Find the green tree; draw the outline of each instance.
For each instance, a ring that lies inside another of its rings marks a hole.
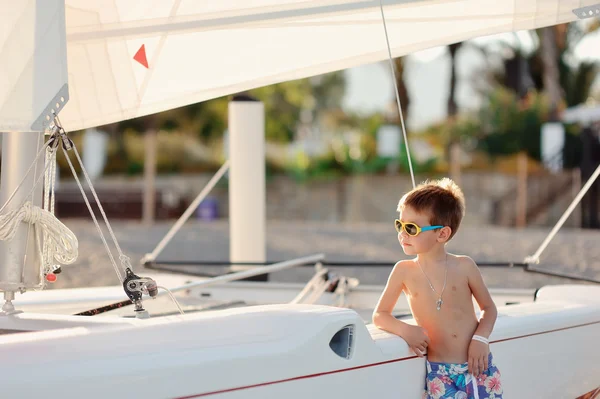
[[[250,94],[265,103],[266,125],[266,139],[277,142],[289,142],[294,138],[302,110],[310,110],[313,114],[313,119],[318,119],[320,114],[327,110],[339,108],[345,92],[345,81],[343,72],[335,72],[329,74],[267,86],[252,90]]]
[[[311,93],[314,100],[315,109],[319,110],[336,109],[340,107],[346,91],[346,83],[345,74],[342,72],[334,72],[309,78],[311,86]]]
[[[541,159],[540,138],[541,126],[547,119],[550,112],[550,103],[546,95],[531,92],[524,100],[520,100],[517,94],[510,89],[499,87],[491,92],[486,102],[479,112],[478,118],[481,122],[480,135],[478,139],[478,148],[493,156],[513,154],[525,150],[529,156],[535,159]]]
[[[265,121],[266,139],[275,142],[289,142],[294,138],[295,130],[299,119],[300,113],[303,108],[311,107],[312,99],[310,83],[308,79],[302,79],[254,89],[248,93],[263,102],[265,107]]]
[[[343,72],[336,72],[309,79],[303,79],[276,84],[250,90],[249,94],[262,101],[265,105],[266,123],[266,139],[281,142],[289,142],[293,137],[301,109],[313,109],[317,111],[324,109],[339,107],[344,96],[345,84]],[[151,116],[142,117],[120,122],[110,126],[110,130],[117,139],[124,130],[131,129],[140,133],[145,131],[150,120],[159,130],[178,131],[197,135],[201,139],[210,141],[221,137],[227,126],[228,110],[228,103],[231,97],[227,96],[182,107]]]
[[[493,84],[499,84],[516,92],[522,99],[531,89],[540,92],[545,91],[549,93],[551,104],[555,102],[555,107],[565,106],[569,107],[585,102],[590,95],[592,84],[600,73],[597,61],[584,61],[578,62],[574,60],[573,52],[576,46],[589,34],[598,30],[600,25],[597,20],[587,25],[575,23],[558,25],[547,28],[530,31],[533,41],[540,44],[530,53],[523,51],[520,44],[514,47],[506,45],[511,56],[505,58],[502,68],[491,75]]]

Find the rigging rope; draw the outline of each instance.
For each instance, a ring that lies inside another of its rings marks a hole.
[[[121,283],[125,280],[124,279],[122,272],[117,265],[109,246],[104,235],[89,201],[81,183],[78,176],[73,164],[65,148],[63,148],[63,152],[66,158],[71,171],[77,184],[87,207],[98,232],[103,243],[112,265]],[[101,210],[104,217],[105,215],[101,205],[99,201],[95,195],[97,204]],[[105,220],[108,226],[108,223],[105,218]],[[115,243],[117,238],[114,238]],[[84,170],[83,165],[82,166],[82,170]],[[123,258],[122,260],[122,266],[123,264]],[[125,272],[124,267],[123,272]],[[87,176],[87,172],[85,175]]]
[[[88,209],[115,271],[126,292],[127,295],[136,307],[136,311],[144,311],[141,305],[142,292],[154,298],[157,294],[159,288],[166,290],[170,297],[182,315],[183,311],[177,300],[167,288],[157,285],[152,279],[145,277],[140,277],[134,274],[129,257],[125,255],[120,246],[88,173],[85,167],[75,144],[65,135],[63,138],[66,142],[62,149],[74,178]],[[68,150],[73,150],[74,154],[106,225],[114,245],[118,253],[121,266],[121,270],[117,265],[107,241],[89,201],[88,197],[78,176],[69,155]],[[58,116],[56,116],[57,125],[62,132],[66,134],[62,128]]]
[[[44,187],[43,185],[44,194],[43,209],[54,215],[55,213],[55,195],[56,173],[56,156],[57,152],[50,147],[46,147],[45,165],[47,165],[44,180]],[[56,271],[60,268],[60,265],[52,265],[53,252],[50,249],[50,236],[47,231],[44,231],[43,244],[43,256],[42,260],[43,264],[43,272],[47,275]],[[75,253],[75,258],[78,256]]]
[[[0,240],[9,241],[14,238],[22,222],[27,223],[34,228],[39,255],[43,263],[43,274],[53,270],[50,264],[53,260],[65,265],[71,264],[78,258],[78,241],[74,233],[56,218],[52,213],[54,209],[53,201],[54,197],[53,188],[51,196],[47,186],[44,201],[44,209],[33,205],[29,199],[32,195],[35,189],[44,177],[51,181],[50,174],[55,171],[55,163],[46,162],[44,170],[34,182],[32,187],[22,203],[12,211],[3,212],[22,186],[41,156],[45,153],[47,159],[55,159],[55,152],[51,145],[55,143],[53,135],[42,147],[20,182],[0,209]],[[43,249],[39,246],[43,236]],[[48,153],[54,152],[54,156]]]
[[[535,253],[531,256],[525,258],[524,262],[530,264],[534,263],[539,264],[539,258],[562,226],[582,199],[591,186],[596,180],[600,174],[600,164],[573,200],[567,209],[553,228]]]
[[[390,65],[393,83],[395,89],[395,93],[398,111],[399,113],[404,140],[404,143],[407,155],[408,162],[412,183],[413,188],[416,186],[412,162],[405,125],[402,109],[400,97],[396,77],[396,73],[391,50],[388,34],[385,16],[383,8],[383,0],[380,0],[380,8],[383,24],[384,31],[386,40],[386,45],[388,53],[388,58]]]

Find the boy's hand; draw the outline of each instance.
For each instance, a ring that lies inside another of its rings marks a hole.
[[[469,346],[468,351],[468,369],[471,374],[476,377],[488,369],[488,364],[489,346],[482,342],[476,340],[472,340]]]
[[[407,343],[412,351],[418,356],[423,357],[425,353],[430,342],[430,340],[426,332],[422,327],[418,326],[413,326],[411,325],[403,338]]]

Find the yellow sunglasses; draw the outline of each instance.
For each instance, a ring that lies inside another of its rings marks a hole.
[[[423,232],[438,229],[444,227],[440,225],[420,227],[416,224],[412,222],[403,222],[396,218],[395,223],[396,232],[400,233],[403,231],[407,233],[410,236],[416,236]]]

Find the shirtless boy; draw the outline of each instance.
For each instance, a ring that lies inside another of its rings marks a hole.
[[[465,211],[464,194],[452,180],[446,178],[420,185],[402,197],[398,205],[399,219],[395,221],[399,241],[406,255],[415,255],[414,259],[399,261],[392,270],[385,288],[373,314],[373,323],[379,328],[402,337],[418,357],[427,355],[426,368],[425,398],[502,399],[502,389],[499,369],[494,365],[488,342],[497,317],[497,310],[476,263],[471,258],[446,252],[446,244],[457,232]],[[405,294],[417,325],[411,325],[396,319],[391,313],[402,291]],[[481,311],[479,320],[476,315],[473,299],[477,302]]]

